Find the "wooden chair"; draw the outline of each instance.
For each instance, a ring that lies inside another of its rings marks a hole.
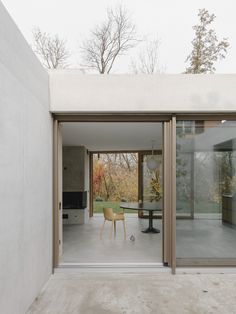
[[[114,213],[112,208],[103,208],[104,217],[104,221],[102,226],[101,229],[100,234],[100,238],[102,238],[102,236],[105,224],[106,221],[110,221],[112,222],[110,236],[110,240],[112,237],[113,229],[114,227],[114,237],[116,237],[116,221],[123,221],[124,235],[124,239],[126,239],[126,234],[125,219],[124,212],[118,213]]]

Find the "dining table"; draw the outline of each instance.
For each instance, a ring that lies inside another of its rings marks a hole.
[[[148,218],[149,220],[149,227],[144,230],[141,231],[144,233],[160,233],[160,230],[156,228],[153,227],[153,212],[157,211],[158,212],[162,212],[162,203],[161,201],[159,202],[123,202],[120,204],[120,208],[132,210],[138,210],[147,211],[149,214]]]

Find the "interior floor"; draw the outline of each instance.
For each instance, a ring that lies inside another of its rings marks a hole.
[[[139,219],[136,214],[126,214],[126,226],[127,236],[125,241],[124,238],[123,226],[122,222],[117,222],[117,231],[116,238],[110,239],[111,222],[106,222],[102,239],[100,239],[100,231],[103,221],[103,215],[97,213],[94,217],[90,218],[89,223],[82,225],[63,225],[63,253],[60,259],[60,263],[162,263],[162,232],[158,234],[147,234],[140,232],[148,226],[148,219]],[[179,219],[177,223],[176,252],[178,258],[236,258],[236,230],[233,226],[224,224],[220,220],[212,219],[205,219],[185,220]],[[162,230],[162,220],[153,219],[154,227]],[[129,238],[134,235],[135,240],[133,241]]]
[[[104,230],[102,239],[100,239],[100,229],[103,223],[104,219],[102,214],[97,214],[89,219],[89,223],[81,225],[63,225],[63,253],[60,259],[60,263],[162,263],[162,220],[153,219],[153,226],[161,231],[159,234],[144,233],[140,232],[148,227],[148,219],[139,219],[136,214],[126,214],[126,229],[127,235],[125,241],[122,221],[117,221],[117,229],[116,238],[110,239],[111,222],[107,221]],[[133,241],[129,238],[133,235],[134,237]]]
[[[222,224],[222,220],[212,219],[195,219],[193,220],[177,220],[177,224],[176,249],[176,254],[177,258],[236,258],[236,231],[235,227],[228,224]]]

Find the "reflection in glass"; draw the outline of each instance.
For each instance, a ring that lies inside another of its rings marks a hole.
[[[142,185],[143,189],[143,201],[150,202],[155,201],[159,201],[162,197],[162,156],[160,155],[144,155],[143,158],[143,169],[142,167],[143,173],[142,177],[143,179]],[[155,160],[157,164],[157,168],[154,170],[150,170],[147,166],[147,161],[151,158]]]
[[[177,258],[236,258],[236,121],[211,121],[178,121],[176,132],[177,136],[176,151],[176,157],[177,219]]]

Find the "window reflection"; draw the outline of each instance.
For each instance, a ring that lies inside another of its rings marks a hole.
[[[236,145],[236,121],[231,121],[222,120],[218,121],[177,121],[176,166],[177,204],[177,257],[182,258],[236,258]]]

